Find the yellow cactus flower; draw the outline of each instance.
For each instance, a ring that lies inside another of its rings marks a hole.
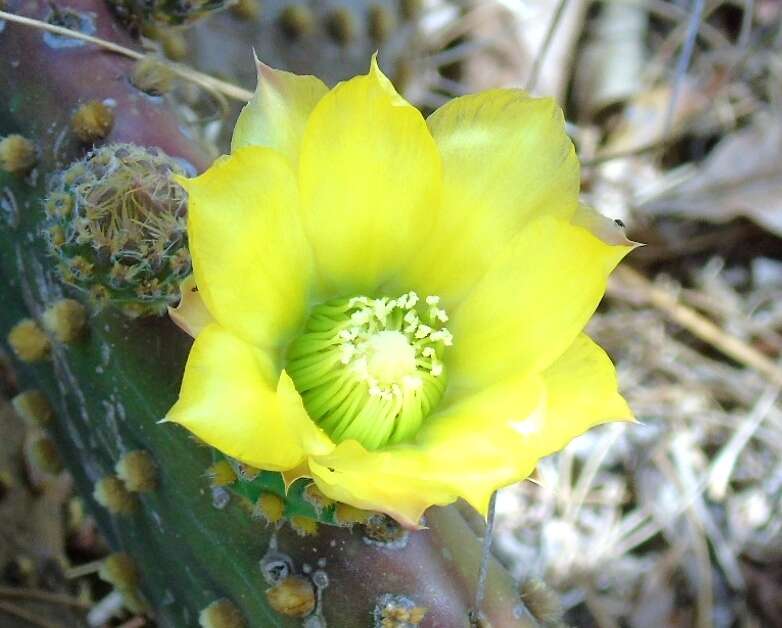
[[[607,355],[581,331],[601,300],[609,273],[633,246],[615,223],[579,205],[579,165],[556,103],[513,89],[498,89],[453,99],[426,119],[398,94],[373,59],[370,72],[328,89],[317,78],[278,71],[259,64],[259,85],[253,100],[244,109],[233,132],[232,151],[197,178],[179,180],[189,193],[189,233],[195,285],[190,284],[173,318],[195,338],[178,400],[166,417],[226,454],[256,468],[283,472],[286,482],[310,476],[324,496],[363,509],[383,512],[414,528],[428,506],[449,504],[461,496],[484,514],[493,491],[530,475],[537,461],[596,424],[632,417],[617,389],[615,371]]]

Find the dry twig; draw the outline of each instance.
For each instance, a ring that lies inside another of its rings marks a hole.
[[[746,366],[759,372],[771,382],[782,387],[782,369],[772,360],[740,339],[726,332],[711,321],[678,301],[676,297],[653,283],[636,271],[625,265],[616,270],[615,276],[627,286],[639,292],[642,299],[664,313],[673,321],[686,329],[695,336],[714,347],[727,356]],[[628,295],[614,286],[609,285],[609,294],[614,297],[625,299]]]
[[[85,609],[92,606],[88,603],[68,595],[55,593],[47,591],[36,589],[23,588],[0,586],[0,596],[4,597],[23,598],[68,606]]]
[[[7,602],[0,601],[0,612],[2,612],[22,620],[28,623],[41,628],[63,628],[60,624],[53,623],[41,618],[35,614],[17,605]]]

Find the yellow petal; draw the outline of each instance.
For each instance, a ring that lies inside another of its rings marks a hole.
[[[285,492],[287,493],[291,486],[299,479],[307,477],[308,478],[312,476],[306,459],[296,467],[282,472],[281,474],[283,479]]]
[[[190,275],[180,283],[180,291],[181,297],[180,302],[176,308],[168,307],[168,313],[175,324],[192,337],[195,338],[202,329],[215,321],[207,309],[197,289],[194,276]]]
[[[450,382],[458,386],[477,386],[501,380],[513,374],[542,371],[563,353],[585,326],[603,296],[608,276],[616,265],[633,247],[616,225],[595,215],[587,209],[581,209],[574,218],[575,224],[556,217],[546,216],[532,221],[518,235],[454,313],[449,326],[455,341],[446,356]],[[588,229],[589,225],[600,227],[596,234]]]
[[[432,505],[444,505],[463,497],[485,514],[490,494],[497,488],[521,479],[530,473],[536,461],[523,457],[525,436],[515,426],[544,408],[543,388],[539,378],[530,378],[525,381],[502,384],[454,404],[428,419],[415,444],[390,447],[382,450],[368,451],[355,441],[344,441],[329,455],[310,459],[310,469],[320,490],[329,497],[361,508],[385,512],[408,527],[416,527],[425,509]]]
[[[212,324],[205,328],[196,338],[187,362],[179,398],[165,419],[182,425],[202,440],[222,452],[257,468],[282,471],[295,468],[310,453],[322,453],[330,449],[327,438],[308,418],[298,395],[291,388],[289,379],[281,378],[277,389],[273,385],[275,370],[273,356],[268,352],[254,348],[217,324]]]
[[[527,477],[542,458],[565,447],[571,440],[594,426],[611,421],[632,419],[632,412],[618,391],[614,367],[605,352],[583,333],[572,344],[559,359],[539,376],[516,377],[445,406],[442,411],[430,418],[417,438],[422,454],[437,471],[427,477],[451,484],[455,492],[485,515],[492,491]]]
[[[585,335],[581,333],[563,355],[542,373],[547,393],[545,420],[541,426],[530,425],[528,431],[530,439],[528,449],[537,457],[542,457],[561,449],[571,440],[594,426],[611,421],[632,420],[633,414],[623,397],[619,394],[615,369],[605,351]]]
[[[304,408],[303,401],[292,380],[285,370],[280,373],[277,385],[277,394],[283,404],[292,410],[288,415],[288,419],[293,427],[303,450],[308,455],[324,455],[332,451],[335,445],[322,429],[312,421]]]
[[[454,99],[433,113],[427,121],[442,157],[443,167],[443,207],[433,233],[407,273],[412,287],[439,295],[452,304],[490,267],[495,257],[527,222],[544,214],[568,218],[576,211],[578,203],[579,167],[572,143],[565,132],[562,112],[552,99],[536,99],[516,89],[498,89]]]
[[[218,161],[202,175],[194,179],[180,181],[189,193],[188,230],[195,277],[200,295],[212,316],[221,324],[255,345],[275,348],[284,343],[303,321],[311,282],[311,256],[300,222],[296,179],[283,157],[268,148],[248,147]]]
[[[441,167],[436,147],[419,112],[398,95],[373,60],[369,73],[340,84],[320,101],[311,115],[303,138],[300,160],[300,182],[306,229],[313,248],[320,278],[326,291],[348,295],[369,293],[394,274],[421,246],[428,234],[438,207],[441,183]]]
[[[253,98],[243,109],[235,126],[231,144],[232,152],[249,145],[264,146],[277,150],[287,158],[292,168],[297,169],[301,140],[309,115],[317,103],[328,91],[327,87],[315,76],[298,75],[271,68],[256,59],[258,77],[256,91]]]
[[[408,446],[376,451],[368,451],[355,440],[343,441],[330,455],[310,458],[309,463],[312,476],[319,489],[329,498],[363,509],[384,512],[408,528],[417,528],[424,510],[431,505],[446,505],[456,500],[458,496],[452,487],[433,480],[431,475],[438,472],[418,449]]]
[[[544,420],[546,409],[546,390],[540,376],[519,376],[496,384],[478,392],[454,399],[429,419],[417,436],[417,441],[425,455],[436,468],[440,481],[449,482],[455,491],[482,514],[486,514],[492,492],[527,477],[536,465],[538,457],[528,450],[526,425]]]

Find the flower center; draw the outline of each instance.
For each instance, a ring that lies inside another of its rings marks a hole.
[[[443,362],[444,349],[452,344],[452,336],[444,326],[448,319],[446,312],[439,307],[439,298],[431,295],[422,301],[413,291],[396,298],[370,298],[362,296],[331,301],[314,307],[302,334],[292,342],[288,351],[286,368],[302,398],[309,415],[337,442],[355,438],[370,450],[412,438],[441,398],[446,385],[446,374]]]
[[[406,376],[415,377],[416,365],[416,354],[415,349],[401,331],[383,330],[372,335],[367,342],[367,370],[369,377],[374,378],[380,385],[389,386],[397,382],[403,381]]]

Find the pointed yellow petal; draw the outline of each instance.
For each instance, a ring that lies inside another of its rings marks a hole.
[[[300,160],[300,182],[306,229],[313,247],[320,279],[328,293],[367,294],[390,277],[419,249],[427,236],[439,204],[441,172],[437,150],[420,113],[399,96],[373,60],[370,72],[339,85],[322,99],[311,114],[303,139]]]
[[[184,426],[202,440],[222,452],[257,468],[275,470],[287,470],[295,467],[304,459],[305,453],[297,428],[302,422],[303,407],[288,395],[279,395],[272,384],[274,376],[273,357],[267,352],[252,347],[218,325],[214,324],[204,329],[196,338],[187,362],[179,398],[165,419]]]
[[[581,333],[563,355],[542,373],[547,393],[547,403],[545,419],[540,429],[529,430],[529,451],[537,457],[542,457],[561,449],[571,440],[594,426],[611,421],[633,420],[633,413],[618,390],[615,368],[605,351],[585,335]]]
[[[452,403],[430,418],[417,438],[421,456],[428,460],[428,479],[443,483],[485,515],[492,492],[528,476],[541,458],[562,449],[573,439],[596,425],[611,421],[632,419],[632,413],[618,391],[615,370],[605,352],[585,335],[580,335],[558,360],[539,376],[516,377]]]
[[[183,425],[202,440],[236,459],[258,468],[294,472],[301,469],[306,455],[323,455],[332,450],[334,445],[321,429],[310,420],[290,379],[283,370],[274,388],[275,371],[274,355],[251,346],[217,324],[211,324],[198,335],[188,359],[179,399],[165,419]]]
[[[311,256],[300,222],[296,179],[285,160],[269,148],[248,147],[218,161],[201,176],[183,182],[189,194],[188,232],[195,276],[200,295],[212,316],[220,323],[253,344],[266,347],[279,347],[303,321],[311,280]]]
[[[233,152],[245,146],[265,146],[276,150],[285,156],[294,170],[298,168],[298,156],[302,137],[308,117],[317,103],[328,91],[327,87],[315,76],[298,75],[271,68],[256,59],[258,74],[257,88],[254,97],[243,109],[234,128],[231,146]]]
[[[311,476],[310,470],[306,460],[293,469],[281,472],[283,479],[285,492],[287,493],[291,486],[298,480],[302,478]]]
[[[565,133],[562,112],[552,99],[536,99],[516,89],[498,89],[454,99],[432,114],[427,122],[442,157],[443,167],[443,208],[433,233],[407,273],[411,286],[440,296],[452,303],[465,293],[489,267],[496,256],[525,224],[535,217],[551,215],[567,218],[575,212],[578,204],[579,168],[572,143]]]
[[[562,354],[582,330],[603,296],[608,276],[616,265],[633,247],[616,225],[584,209],[577,212],[573,223],[550,216],[536,219],[523,229],[455,312],[449,325],[454,337],[446,362],[450,380],[458,385],[479,386],[526,372],[542,371]],[[596,234],[589,230],[589,226],[598,228]]]
[[[436,473],[429,461],[417,448],[406,446],[377,451],[368,451],[356,441],[350,440],[339,444],[330,455],[310,458],[309,464],[313,479],[323,494],[330,498],[362,509],[384,512],[408,528],[417,528],[424,510],[431,505],[446,505],[456,500],[458,495],[452,488],[432,478],[430,471]]]
[[[203,302],[197,289],[194,276],[190,275],[180,283],[181,300],[176,308],[168,307],[168,313],[175,324],[192,337],[195,338],[202,329],[215,321]]]

